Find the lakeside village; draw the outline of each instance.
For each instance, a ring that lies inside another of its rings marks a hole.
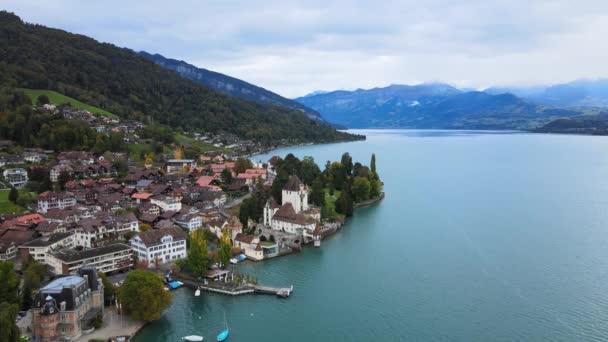
[[[171,302],[171,288],[186,284],[198,293],[202,290],[231,295],[254,293],[266,293],[288,296],[294,288],[273,288],[260,285],[253,276],[234,272],[231,265],[245,259],[259,261],[299,251],[307,244],[319,247],[323,238],[338,230],[357,206],[373,203],[384,196],[372,154],[370,167],[354,162],[347,152],[339,162],[328,162],[322,171],[310,156],[301,160],[290,154],[283,159],[276,156],[265,162],[254,162],[217,152],[204,153],[195,159],[179,158],[182,153],[177,147],[175,157],[161,164],[145,161],[136,166],[125,154],[74,151],[54,153],[34,151],[11,157],[2,164],[0,199],[0,268],[0,312],[2,341],[25,340],[48,341],[67,340],[102,341],[111,336],[131,336],[147,322],[159,319]],[[131,324],[117,326],[116,314],[125,315]]]

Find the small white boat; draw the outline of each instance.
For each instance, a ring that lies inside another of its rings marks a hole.
[[[230,261],[231,264],[236,264],[238,263],[238,259],[235,258],[231,258]]]
[[[183,340],[190,341],[194,342],[203,341],[203,336],[194,335],[190,335],[182,338]]]
[[[195,292],[195,296],[198,296],[196,297],[200,296],[200,290],[198,287]]]

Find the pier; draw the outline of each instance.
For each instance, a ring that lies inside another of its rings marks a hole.
[[[273,287],[260,285],[247,285],[236,287],[225,286],[227,284],[220,282],[208,282],[207,284],[182,278],[181,281],[188,287],[192,289],[198,288],[203,291],[225,295],[234,296],[254,294],[266,294],[275,295],[284,298],[289,297],[293,291],[293,286],[286,288]]]
[[[279,288],[264,286],[259,285],[255,285],[254,287],[255,293],[276,295],[284,298],[289,297],[293,291],[293,284],[291,287],[287,288]]]

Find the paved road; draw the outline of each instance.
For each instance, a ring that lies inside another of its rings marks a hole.
[[[236,198],[226,203],[224,206],[225,209],[231,208],[235,206],[240,205],[243,201],[244,200],[251,197],[251,193],[249,193],[245,195],[238,198]]]

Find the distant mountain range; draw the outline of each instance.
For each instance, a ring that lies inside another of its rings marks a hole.
[[[551,106],[574,107],[608,107],[608,79],[599,79],[597,80],[578,80],[567,83],[548,86],[520,87],[494,87],[486,89],[485,92],[492,94],[510,93],[537,103]]]
[[[306,114],[309,118],[323,122],[321,115],[317,112],[293,100],[284,97],[265,89],[236,78],[223,74],[195,66],[183,61],[167,58],[159,54],[152,54],[140,50],[139,54],[144,57],[163,67],[174,71],[183,77],[204,85],[221,93],[247,100],[276,105],[298,110]]]
[[[366,90],[360,89],[353,91],[337,91],[308,95],[295,100],[318,111],[327,121],[351,128],[432,128],[455,129],[535,129],[556,119],[573,117],[589,113],[588,110],[555,107],[538,104],[509,93],[498,93],[474,91],[463,91],[449,85],[440,83],[431,83],[418,85],[394,85]]]

